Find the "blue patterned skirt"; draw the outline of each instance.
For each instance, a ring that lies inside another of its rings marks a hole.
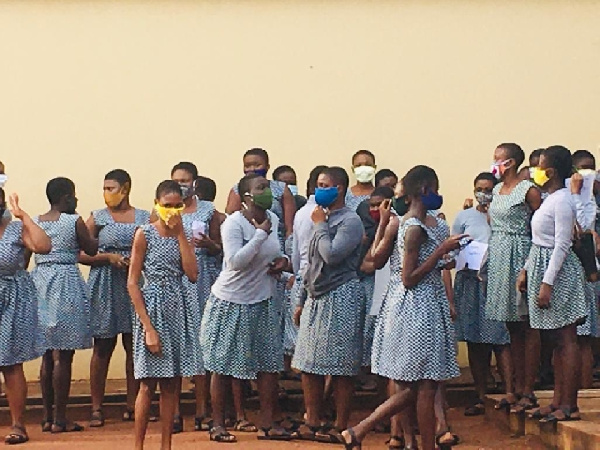
[[[92,267],[88,281],[91,297],[91,329],[93,338],[112,338],[121,334],[132,333],[133,325],[133,307],[127,289],[127,270],[117,269],[109,265],[108,266]]]
[[[516,281],[524,265],[531,246],[531,239],[527,236],[497,232],[492,234],[489,245],[488,268],[488,280],[486,306],[486,318],[502,322],[521,322],[526,321],[528,317],[520,315],[517,300]]]
[[[371,352],[377,317],[369,314],[372,306],[375,283],[375,275],[371,275],[363,278],[360,281],[365,300],[364,317],[365,318],[363,330],[362,358],[361,365],[363,367],[371,367]]]
[[[212,294],[208,299],[203,315],[200,339],[205,362],[205,366],[208,371],[241,379],[256,379],[259,372],[274,373],[283,371],[283,357],[282,316],[281,303],[271,299],[265,300],[258,303],[246,305],[221,300]]]
[[[588,315],[584,324],[577,327],[577,332],[578,336],[583,336],[600,337],[598,302],[600,286],[600,282],[586,282],[585,290],[586,300],[588,308]]]
[[[478,279],[476,271],[463,270],[457,273],[455,279],[454,294],[457,316],[456,321],[454,325],[456,333],[456,340],[461,341],[475,343],[499,345],[505,345],[510,343],[510,337],[507,329],[504,323],[487,319],[485,311],[486,304],[485,289],[484,283]]]
[[[537,299],[544,274],[547,269],[553,250],[552,248],[544,248],[533,244],[527,264],[529,309],[530,326],[535,329],[543,329],[548,330],[559,329],[585,319],[588,313],[585,292],[585,277],[583,269],[579,260],[573,251],[569,252],[555,280],[550,301],[550,308],[541,310],[537,305]]]
[[[38,300],[37,293],[30,276],[26,271],[21,271],[13,276],[0,276],[0,339],[2,343],[0,347],[0,367],[11,366],[33,360],[43,355],[46,349],[44,335],[38,332]]]
[[[74,350],[92,348],[92,337],[90,323],[90,296],[88,287],[85,282],[78,267],[74,264],[44,263],[36,266],[32,273],[32,278],[38,294],[39,302],[38,312],[39,332],[43,334],[46,342],[47,349],[58,350]]]
[[[359,281],[354,279],[326,294],[317,298],[309,297],[305,305],[301,318],[296,349],[292,363],[292,367],[303,372],[320,375],[349,376],[357,375],[361,367],[364,319],[364,295]]]
[[[430,380],[441,381],[457,377],[460,373],[456,357],[456,348],[454,330],[451,320],[448,302],[440,274],[436,273],[434,277],[430,276],[411,289],[406,289],[400,282],[390,286],[377,321],[372,352],[372,372],[393,380],[411,382],[422,380]]]
[[[287,356],[291,356],[294,354],[297,338],[298,329],[293,321],[294,308],[292,305],[292,297],[296,282],[294,280],[294,284],[291,289],[287,289],[287,281],[281,279],[277,284],[277,295],[282,298],[283,303],[282,307],[283,309],[282,313],[283,327],[283,342],[284,354]]]
[[[145,343],[145,332],[138,316],[135,316],[133,339],[134,343],[134,375],[136,379],[187,377],[204,374],[202,354],[199,343],[200,324],[197,319],[198,302],[196,296],[190,297],[184,295],[183,282],[174,277],[165,279],[160,283],[148,282],[142,290],[147,312],[154,327],[159,334],[162,350],[162,355],[155,355],[149,352]]]

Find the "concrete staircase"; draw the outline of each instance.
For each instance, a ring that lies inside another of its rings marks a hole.
[[[506,411],[497,411],[494,407],[503,395],[490,395],[486,397],[486,418],[498,427],[515,436],[532,435],[539,436],[542,441],[549,449],[572,450],[600,450],[600,390],[581,390],[579,394],[579,405],[582,421],[562,422],[555,424],[541,424],[536,420],[528,419],[525,414],[511,414]],[[537,391],[536,395],[539,400],[540,405],[544,406],[551,403],[553,391]]]

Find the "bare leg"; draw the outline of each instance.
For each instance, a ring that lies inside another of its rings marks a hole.
[[[274,414],[276,409],[276,404],[278,401],[278,373],[265,373],[263,372],[258,374],[257,380],[260,403],[260,427],[264,429],[269,428],[278,428],[275,424]]]
[[[54,407],[54,395],[53,378],[54,366],[53,351],[49,350],[43,355],[40,373],[40,382],[42,394],[43,406],[43,422],[53,422],[54,413],[53,409]]]
[[[506,394],[514,394],[515,390],[514,381],[514,373],[510,349],[509,345],[496,346],[495,352],[497,363],[501,371],[502,376],[505,387]]]
[[[592,350],[591,336],[578,336],[579,352],[581,356],[581,366],[580,364],[581,371],[580,384],[582,389],[588,389],[592,387],[593,381],[593,372],[594,358]]]
[[[374,410],[372,414],[357,425],[353,429],[359,442],[361,442],[365,437],[377,424],[382,422],[401,412],[406,408],[414,403],[417,397],[417,388],[415,382],[409,385],[397,383],[397,392]],[[346,442],[350,443],[350,434],[345,430],[342,434]]]
[[[305,373],[302,373],[302,385],[304,394],[304,398],[307,412],[307,425],[311,427],[316,427],[320,426],[323,399],[323,395],[325,387],[325,379],[323,376]]]
[[[6,394],[10,408],[12,423],[13,426],[24,428],[25,424],[24,419],[25,408],[27,393],[27,386],[22,364],[18,364],[13,366],[3,367],[2,370],[5,381]]]
[[[173,421],[176,405],[178,401],[177,386],[181,386],[181,377],[164,379],[159,379],[160,389],[160,406],[161,428],[161,450],[171,450],[172,442],[172,435]]]
[[[54,350],[54,375],[53,380],[55,396],[55,402],[56,408],[55,413],[54,422],[60,424],[66,424],[66,410],[70,392],[71,382],[72,363],[74,354],[74,351],[70,350]]]
[[[133,347],[132,334],[122,334],[122,344],[126,354],[126,363],[125,367],[126,369],[127,391],[127,411],[134,411],[137,394],[140,384],[134,377],[133,354]]]
[[[90,385],[92,404],[92,412],[100,411],[102,407],[105,391],[108,370],[111,358],[117,342],[117,337],[106,339],[94,339],[94,343],[93,352],[90,364]]]
[[[198,418],[203,417],[207,417],[207,400],[209,393],[208,385],[207,383],[208,377],[204,375],[194,376],[195,382],[195,401],[196,409],[195,416]]]
[[[508,322],[507,327],[509,331],[511,341],[510,348],[512,363],[514,368],[515,388],[515,392],[522,395],[525,391],[525,368],[526,364],[525,359],[525,340],[524,323],[518,322]]]
[[[428,380],[424,380],[419,382],[417,402],[417,416],[423,450],[435,450],[436,445],[435,441],[436,435],[435,431],[436,427],[435,398],[438,386],[438,383]]]
[[[156,388],[157,381],[154,379],[145,379],[140,382],[140,386],[137,397],[135,407],[135,450],[143,450],[145,437],[150,413],[151,401]]]
[[[489,369],[489,355],[491,349],[489,345],[485,344],[472,343],[468,342],[467,344],[468,348],[468,354],[469,364],[474,381],[476,391],[480,400],[484,399],[487,389],[487,376]]]
[[[354,391],[354,381],[352,377],[346,376],[333,376],[334,395],[336,408],[336,428],[339,430],[343,430],[347,428],[351,411],[351,407]]]
[[[224,426],[224,411],[225,393],[230,377],[214,373],[211,375],[211,395],[213,415],[214,428]]]
[[[244,402],[243,381],[239,379],[231,378],[231,383],[233,398],[234,407],[236,415],[236,421],[245,420],[246,416],[245,413]],[[213,408],[214,410],[214,403]]]
[[[563,369],[577,367],[579,360],[577,342],[576,325],[573,324],[558,330],[559,338],[558,348],[561,354]],[[578,387],[577,370],[564,370],[561,377],[562,385],[562,389],[560,406],[563,407],[573,408],[577,407],[577,399]]]
[[[174,380],[175,386],[175,406],[174,417],[180,417],[180,395],[182,387],[182,378],[177,376]]]
[[[525,335],[525,377],[524,394],[533,394],[536,378],[539,372],[540,364],[540,332],[536,329],[532,329],[526,322]]]

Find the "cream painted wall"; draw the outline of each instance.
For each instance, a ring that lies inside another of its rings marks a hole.
[[[129,170],[134,179],[133,203],[149,207],[156,184],[169,175],[170,166],[181,160],[194,160],[203,174],[213,177],[219,185],[218,204],[222,209],[228,188],[241,176],[241,153],[252,145],[269,149],[273,166],[284,163],[294,165],[303,181],[311,167],[319,163],[349,165],[352,152],[365,147],[377,153],[379,167],[389,167],[401,174],[417,163],[431,164],[440,175],[446,213],[452,219],[470,190],[472,177],[489,166],[494,145],[502,141],[518,141],[527,151],[554,143],[596,150],[600,141],[598,128],[600,99],[600,2],[482,1],[279,2],[258,0],[241,2],[191,1],[36,1],[18,2],[0,1],[0,159],[5,162],[10,179],[7,190],[20,192],[23,204],[32,214],[47,210],[43,187],[50,178],[63,174],[76,181],[82,214],[102,206],[101,187],[103,173],[118,166]],[[77,354],[73,378],[88,378],[89,352]],[[111,367],[110,377],[123,377],[121,352]],[[26,365],[28,378],[37,378],[38,362]]]

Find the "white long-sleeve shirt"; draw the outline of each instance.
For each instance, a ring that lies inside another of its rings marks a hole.
[[[553,193],[546,198],[540,207],[534,214],[531,222],[532,238],[533,244],[541,247],[553,249],[552,255],[542,281],[549,285],[553,285],[556,278],[571,248],[574,228],[576,219],[576,209],[573,198],[568,189],[564,188]]]
[[[595,228],[596,215],[597,211],[597,206],[594,198],[588,199],[587,201],[583,200],[580,194],[571,194],[576,208],[577,220],[582,229],[587,231]]]
[[[315,201],[314,195],[311,195],[304,206],[297,211],[294,218],[293,231],[292,264],[293,270],[296,275],[302,272],[308,264],[308,249],[313,226],[313,222],[311,217],[312,213],[317,205]]]

